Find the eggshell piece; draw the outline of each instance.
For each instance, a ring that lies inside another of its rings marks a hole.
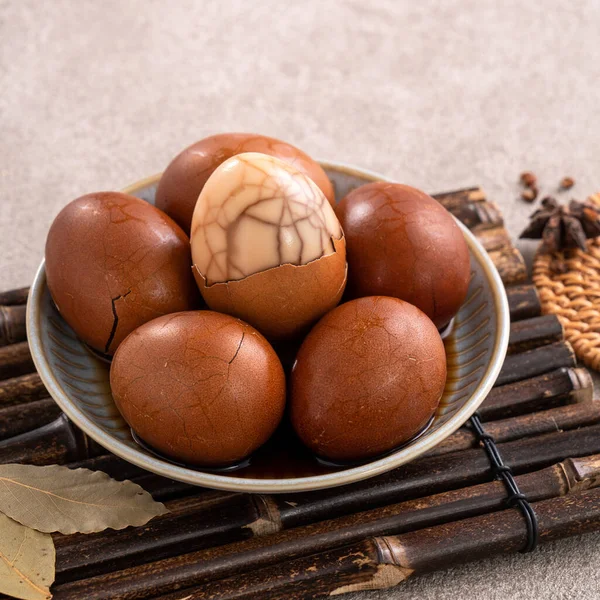
[[[343,294],[346,282],[347,268],[345,257],[345,245],[343,239],[334,241],[335,252],[303,266],[297,266],[286,264],[249,276],[238,281],[208,285],[196,267],[193,269],[197,284],[207,304],[214,310],[232,315],[252,324],[269,339],[277,340],[294,338],[307,331],[315,321],[338,304]]]
[[[291,375],[290,396],[290,412],[292,423],[301,440],[317,455],[336,462],[358,461],[385,453],[408,441],[425,427],[437,408],[444,389],[446,377],[446,361],[444,345],[434,324],[421,310],[401,300],[388,297],[365,297],[342,304],[323,317],[306,337],[300,348]]]
[[[191,242],[195,276],[202,295],[210,308],[240,317],[256,327],[269,338],[282,339],[297,335],[338,303],[344,290],[346,278],[345,242],[341,228],[333,210],[320,190],[311,179],[279,159],[258,153],[246,153],[232,157],[217,168],[204,187],[194,211]]]
[[[126,338],[116,353],[111,366],[110,381],[116,405],[125,419],[142,440],[161,453],[178,461],[201,466],[219,466],[239,462],[253,452],[271,436],[282,418],[285,402],[285,378],[281,364],[275,352],[262,335],[249,325],[235,318],[210,311],[191,311],[161,317],[143,325]]]
[[[444,207],[424,192],[406,185],[382,182],[376,182],[359,187],[348,194],[336,208],[336,213],[345,232],[349,267],[348,293],[352,297],[383,295],[397,297],[417,306],[431,318],[439,329],[443,328],[458,311],[466,297],[470,280],[470,258],[468,248],[461,231],[455,220]]]
[[[217,167],[232,156],[247,152],[258,152],[279,158],[310,177],[322,191],[331,204],[335,205],[335,195],[332,183],[320,165],[301,150],[281,140],[256,134],[242,133],[224,133],[205,138],[188,147],[173,159],[161,177],[156,194],[156,206],[168,214],[189,234],[193,212],[199,195],[208,179]]]
[[[162,212],[143,200],[119,192],[100,192],[81,197],[68,204],[57,216],[48,233],[45,252],[45,270],[50,293],[61,315],[83,341],[102,354],[112,355],[123,339],[137,327],[161,315],[194,308],[201,302],[191,271],[191,256],[188,238],[178,225]]]

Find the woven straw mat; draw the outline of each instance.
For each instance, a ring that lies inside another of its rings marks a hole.
[[[534,258],[533,269],[533,280],[539,292],[543,312],[556,314],[564,327],[566,339],[571,343],[578,358],[588,366],[596,370],[600,370],[600,237],[587,241],[588,250],[584,252],[579,249],[553,253],[538,252]]]

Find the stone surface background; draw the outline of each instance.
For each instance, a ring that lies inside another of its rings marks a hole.
[[[532,208],[519,200],[518,173],[531,168],[541,180],[542,193],[554,191],[561,177],[570,173],[578,182],[572,194],[581,197],[600,189],[600,42],[600,1],[588,1],[400,0],[207,1],[91,0],[0,0],[0,288],[28,285],[43,254],[44,236],[55,214],[70,200],[89,191],[116,189],[159,170],[184,146],[212,132],[241,130],[261,132],[288,140],[315,156],[360,165],[433,192],[479,183],[502,206],[510,232],[517,236]],[[398,590],[356,594],[351,600],[483,598],[491,600],[597,598],[600,593],[600,535],[590,535],[545,546],[533,555],[501,557],[414,579]],[[528,255],[534,244],[520,245]]]

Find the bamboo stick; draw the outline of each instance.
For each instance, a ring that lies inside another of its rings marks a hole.
[[[198,493],[198,487],[193,485],[187,484],[180,481],[173,480],[149,473],[142,476],[134,478],[133,481],[139,485],[157,500],[163,502],[186,496],[193,495]]]
[[[486,423],[485,428],[487,433],[491,435],[497,443],[506,442],[557,431],[564,431],[593,424],[600,423],[600,402],[593,401],[589,402],[564,406],[511,418]],[[436,456],[467,449],[477,447],[479,443],[476,436],[469,428],[461,428],[432,449],[426,456]]]
[[[35,372],[35,367],[30,352],[27,341],[0,347],[0,380],[7,379],[30,373]]]
[[[111,477],[120,481],[127,479],[132,479],[148,475],[148,471],[141,468],[112,454],[105,454],[69,462],[67,466],[72,469],[83,468],[95,471],[103,471]]]
[[[508,232],[504,226],[495,226],[497,227],[482,229],[477,232],[476,237],[486,251],[490,252],[493,251],[497,251],[512,247],[512,242]]]
[[[21,405],[0,409],[0,440],[2,440],[22,434],[42,425],[47,424],[60,415],[61,411],[57,404],[50,398],[40,400]]]
[[[432,197],[442,204],[445,208],[451,212],[456,208],[463,205],[470,205],[477,202],[486,203],[486,195],[482,188],[478,186],[472,186],[470,187],[462,188],[448,192],[432,193]]]
[[[183,543],[188,553],[202,547],[208,549],[195,553],[194,581],[204,582],[226,576],[231,572],[240,573],[357,541],[372,535],[387,535],[400,533],[502,509],[506,498],[506,489],[500,481],[487,483],[388,506],[240,542],[214,547],[204,542],[197,546],[198,513],[202,511],[202,503],[213,500],[202,496],[202,500],[190,499],[168,503],[170,513],[149,523],[143,538],[136,531],[112,532],[108,537],[104,535],[78,536],[86,538],[73,543],[70,537],[59,536],[55,539],[57,550],[57,583],[88,578],[118,568],[117,560],[126,561],[128,567],[154,561],[165,556],[176,556]],[[579,459],[571,459],[543,470],[516,477],[519,488],[533,501],[564,495],[574,489],[585,489],[600,485],[600,455]],[[237,506],[241,497],[226,499],[233,501],[230,506]],[[181,585],[189,584],[187,578]]]
[[[122,459],[112,454],[104,454],[99,456],[68,463],[68,467],[73,469],[80,468],[102,471],[118,481],[128,479],[135,482],[152,495],[156,500],[165,501],[199,493],[199,487],[153,474]]]
[[[509,355],[529,350],[556,342],[558,342],[564,338],[564,330],[557,316],[553,314],[549,314],[511,323],[508,350]]]
[[[0,292],[0,305],[4,306],[26,304],[27,302],[29,291],[29,287],[24,287],[22,288],[16,289]]]
[[[108,530],[101,534],[66,536],[56,534],[54,538],[57,554],[57,581],[65,582],[119,569],[124,561],[128,566],[176,555],[184,548],[186,552],[200,547],[205,548],[221,543],[222,532],[226,527],[231,535],[231,542],[250,538],[253,534],[252,530],[244,528],[248,496],[240,494],[199,489],[195,496],[177,499],[167,503],[170,513],[164,517],[156,518],[144,528],[144,532],[134,529],[116,531]]]
[[[284,494],[275,496],[243,495],[236,502],[237,517],[230,526],[223,519],[218,534],[209,525],[210,545],[224,544],[239,540],[241,535],[263,536],[360,511],[366,507],[375,508],[406,500],[419,498],[491,480],[489,459],[481,449],[471,449],[443,456],[424,458],[373,479],[342,487],[325,490],[318,493]],[[572,456],[584,456],[600,453],[600,424],[576,430],[549,434],[497,445],[505,461],[518,474],[548,466]],[[150,565],[140,565],[119,572],[102,575],[90,580],[90,589],[110,589],[116,599],[121,590],[143,589],[159,575],[166,581],[195,586],[194,574],[202,555],[196,551],[183,556],[163,559]],[[198,523],[214,524],[212,512],[205,518],[200,511],[194,518],[195,530],[185,538],[186,547],[203,547],[203,531],[197,527]],[[97,549],[96,562],[110,562],[110,548],[117,548],[118,553],[126,551],[115,543],[119,536],[118,532],[111,536],[110,544],[102,542],[104,534],[96,534],[96,548],[108,549],[103,552]],[[95,569],[88,556],[88,566],[72,561],[65,568],[76,574],[78,569]],[[151,533],[153,526],[150,522],[146,527]],[[159,546],[158,539],[154,538],[153,543]],[[76,585],[67,590],[78,590]],[[166,538],[162,544],[169,546]],[[171,533],[177,538],[177,530]]]
[[[593,394],[593,380],[588,370],[583,368],[561,368],[544,374],[493,388],[478,410],[482,419],[486,421],[518,415],[554,407],[563,404],[591,401]]]
[[[561,341],[524,352],[507,356],[495,385],[499,386],[540,375],[562,367],[575,367],[576,361],[573,349],[567,341]]]
[[[492,251],[488,253],[497,269],[504,284],[508,286],[525,282],[527,279],[527,268],[523,257],[519,251],[513,247],[509,247],[496,251]]]
[[[57,419],[32,431],[9,438],[0,442],[0,464],[17,463],[40,465],[61,464],[104,453],[105,451],[71,423],[63,413]]]
[[[205,600],[212,599],[227,600],[257,598],[268,600],[297,600],[333,596],[363,590],[385,589],[399,585],[409,577],[446,568],[484,557],[517,552],[525,544],[526,532],[522,515],[518,509],[509,509],[501,512],[488,514],[394,536],[376,536],[333,550],[247,573],[243,577],[235,576],[214,583],[155,597],[161,600]],[[540,544],[600,529],[600,489],[591,489],[578,494],[544,500],[534,504],[540,531]],[[142,596],[110,596],[115,600]],[[89,595],[89,600],[109,597],[102,595]]]
[[[483,229],[487,229],[497,227],[503,225],[503,219],[500,211],[497,205],[486,200],[484,192],[479,188],[466,188],[466,189],[448,193],[434,194],[433,197],[466,226],[475,233]]]
[[[0,408],[4,408],[21,404],[37,401],[49,396],[49,395],[40,377],[37,373],[31,373],[2,381],[0,381]]]
[[[541,303],[535,286],[530,284],[518,285],[507,287],[506,291],[509,307],[511,322],[515,322],[524,319],[532,318],[541,315]]]
[[[24,341],[26,338],[26,327],[25,323],[26,309],[26,305],[17,305],[13,306],[0,306],[0,346],[4,346]]]
[[[90,458],[68,463],[68,468],[83,468],[96,471],[102,471],[118,481],[131,480],[139,485],[157,500],[166,501],[199,493],[199,487],[153,474],[122,459],[112,454],[104,454]]]
[[[484,192],[479,188],[469,188],[453,192],[435,195],[434,197],[471,230],[482,244],[494,263],[505,285],[512,285],[525,282],[527,278],[527,269],[522,255],[512,244],[503,224],[501,213],[495,204],[486,200]]]

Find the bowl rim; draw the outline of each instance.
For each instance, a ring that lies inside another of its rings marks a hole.
[[[413,460],[427,452],[453,433],[471,417],[489,393],[499,374],[507,351],[510,325],[508,302],[504,286],[496,268],[488,254],[470,231],[457,220],[471,252],[482,267],[492,289],[498,327],[492,352],[492,359],[478,385],[464,405],[431,436],[422,436],[412,444],[389,455],[358,466],[326,474],[295,478],[265,479],[226,476],[175,465],[131,447],[107,433],[70,401],[55,376],[42,348],[40,323],[41,315],[41,298],[46,286],[45,261],[42,261],[36,273],[29,295],[26,318],[27,335],[34,363],[39,374],[50,395],[72,422],[103,447],[123,459],[137,466],[159,475],[194,485],[223,490],[259,493],[276,493],[310,491],[340,486],[367,479],[389,471]],[[323,168],[374,181],[394,182],[394,180],[372,171],[333,161],[318,161]],[[161,173],[133,182],[121,191],[129,194],[159,181]]]

